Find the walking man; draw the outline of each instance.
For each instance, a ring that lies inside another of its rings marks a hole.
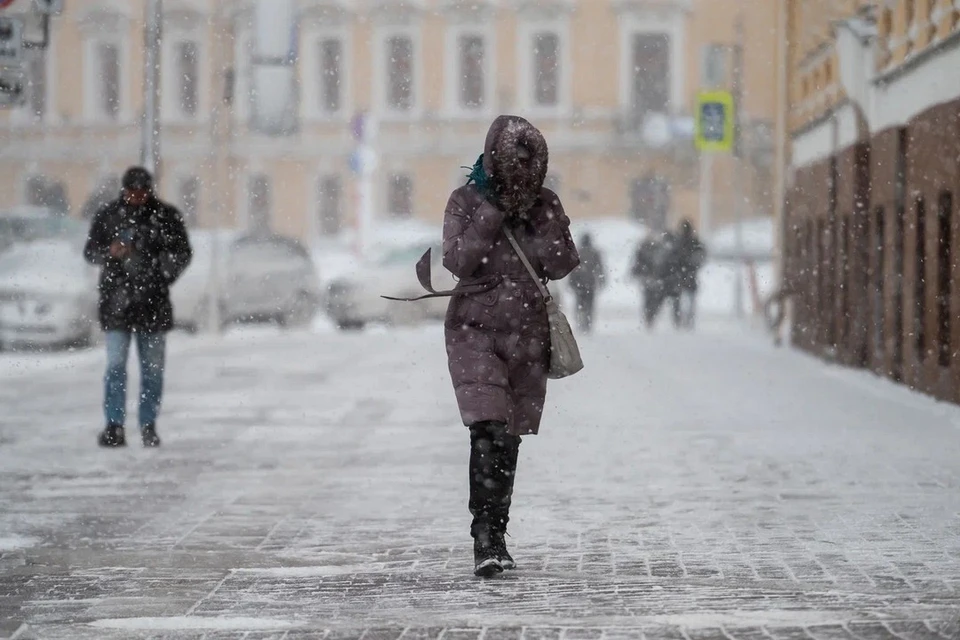
[[[570,278],[577,306],[577,315],[579,327],[583,332],[588,333],[592,330],[596,297],[598,290],[603,288],[605,281],[605,268],[601,254],[592,241],[590,233],[585,233],[581,237],[578,247],[580,258],[580,266],[571,273]]]
[[[150,448],[161,445],[155,426],[162,398],[166,334],[174,325],[169,289],[189,264],[192,253],[182,216],[177,209],[159,200],[154,193],[152,175],[143,167],[132,167],[124,173],[120,197],[104,206],[95,214],[84,250],[85,260],[101,267],[99,286],[99,320],[106,337],[107,359],[104,398],[106,426],[99,436],[99,445],[106,447],[117,447],[126,445],[124,429],[126,413],[127,364],[131,341],[136,338],[141,377],[139,404],[139,423],[143,445]]]

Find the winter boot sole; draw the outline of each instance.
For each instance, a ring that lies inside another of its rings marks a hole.
[[[517,567],[516,562],[512,560],[502,559],[501,561],[501,565],[504,570],[515,570]]]
[[[475,576],[484,578],[491,577],[500,573],[504,570],[504,568],[500,561],[494,558],[489,558],[476,565],[474,573]]]

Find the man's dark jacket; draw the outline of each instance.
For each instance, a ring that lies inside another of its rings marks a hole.
[[[94,217],[84,251],[84,257],[89,262],[102,267],[99,285],[99,320],[104,331],[117,330],[149,333],[170,331],[173,327],[173,313],[169,288],[183,272],[193,256],[182,217],[177,209],[153,197],[141,206],[132,206],[118,199],[102,207]],[[132,255],[124,259],[110,258],[110,245],[119,238],[133,245]]]

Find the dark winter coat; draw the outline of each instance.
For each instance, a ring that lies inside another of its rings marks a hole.
[[[486,141],[482,165],[486,183],[470,184],[454,191],[447,204],[444,221],[443,263],[459,280],[458,288],[492,280],[496,284],[486,292],[452,296],[445,322],[446,346],[452,380],[464,425],[493,420],[505,423],[512,435],[537,434],[544,404],[549,363],[549,327],[543,298],[503,233],[504,226],[510,228],[540,277],[559,281],[579,264],[578,253],[569,231],[569,221],[556,194],[542,186],[547,171],[548,149],[542,134],[525,119],[502,115],[491,126]]]
[[[99,283],[99,318],[104,331],[116,330],[146,332],[165,332],[173,328],[173,313],[169,289],[189,264],[192,254],[182,215],[173,207],[153,198],[141,207],[134,207],[118,199],[101,208],[94,217],[84,251],[85,260],[102,267]],[[132,241],[133,254],[124,260],[110,257],[109,250],[111,245],[117,238]]]
[[[679,271],[679,285],[681,290],[696,292],[698,288],[698,275],[706,258],[706,249],[695,233],[685,234],[681,233],[676,238],[675,253],[676,251],[675,266]]]
[[[579,248],[579,253],[581,264],[570,274],[570,283],[577,297],[590,297],[595,295],[596,291],[603,286],[605,278],[605,269],[602,257],[600,253],[593,244],[582,244]]]

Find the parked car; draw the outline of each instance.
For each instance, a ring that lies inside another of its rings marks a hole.
[[[72,241],[85,237],[87,230],[87,223],[61,215],[49,209],[38,207],[23,206],[0,211],[0,253],[22,243],[59,239]]]
[[[455,277],[442,265],[442,251],[438,244],[419,243],[393,250],[368,266],[358,268],[355,273],[332,280],[327,286],[326,312],[339,328],[346,330],[364,328],[368,323],[381,322],[393,325],[410,325],[444,318],[450,299],[443,297],[411,302],[400,302],[383,299],[383,295],[400,298],[418,297],[425,294],[417,278],[414,266],[429,247],[432,255],[431,271],[434,288],[438,290],[453,289],[456,285]],[[550,288],[558,303],[562,304],[561,294],[555,286]]]
[[[220,318],[223,324],[252,321],[274,321],[282,325],[300,325],[309,322],[320,307],[322,296],[317,270],[309,253],[298,241],[281,236],[240,236],[225,230],[220,236],[222,246],[217,263],[217,280],[220,284],[218,297]],[[209,232],[196,232],[190,235],[195,258],[171,292],[176,324],[189,330],[199,330],[207,321],[213,289],[212,273],[214,250],[214,236]]]
[[[428,244],[415,244],[390,251],[371,264],[360,268],[355,273],[335,279],[327,285],[326,312],[341,329],[361,329],[371,322],[385,322],[389,324],[413,324],[430,319],[443,318],[448,302],[445,297],[405,303],[384,300],[381,295],[397,297],[416,297],[425,294],[417,279],[413,267],[428,248],[432,248],[432,263],[431,268],[434,287],[439,290],[453,288],[456,284],[452,275],[441,264],[442,255],[439,247]]]
[[[79,241],[47,240],[15,246],[0,254],[0,345],[7,347],[25,346],[34,348],[90,344],[100,336],[97,315],[97,270],[86,263],[82,256],[82,245]]]

